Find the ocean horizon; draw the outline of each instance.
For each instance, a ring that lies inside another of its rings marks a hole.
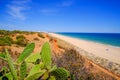
[[[81,33],[67,32],[57,32],[57,34],[61,34],[62,35],[71,37],[84,40],[90,41],[94,42],[108,45],[116,47],[120,47],[120,33]]]

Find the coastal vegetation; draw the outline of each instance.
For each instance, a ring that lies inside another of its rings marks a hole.
[[[26,46],[28,44],[28,40],[22,35],[20,35],[16,37],[16,42],[15,43],[22,46]]]
[[[11,46],[12,44],[16,44],[22,46],[26,46],[28,44],[28,40],[24,37],[25,36],[21,34],[33,34],[34,32],[21,31],[17,30],[11,31],[4,30],[0,30],[0,46]],[[13,38],[15,34],[19,34],[20,35],[16,36],[16,40],[13,40],[12,36]]]
[[[43,35],[40,33],[38,33],[38,36],[42,38],[45,38],[44,35]]]
[[[0,35],[9,35],[18,33],[21,34],[32,34],[36,32],[29,31],[25,31],[15,30],[11,31],[7,30],[0,30]]]
[[[8,36],[1,36],[0,39],[0,46],[4,46],[7,45],[12,46],[10,45],[14,43],[14,42],[12,38]]]
[[[13,62],[9,53],[7,49],[6,48],[5,53],[1,53],[0,56],[0,58],[7,62],[9,68],[8,68],[5,66],[4,65],[0,73],[1,75],[0,74],[0,79],[5,80],[37,80],[35,79],[42,80],[40,79],[47,80],[66,80],[70,75],[69,71],[68,71],[65,69],[61,67],[57,67],[56,65],[52,65],[51,54],[50,46],[48,42],[44,43],[44,44],[42,48],[41,53],[40,53],[34,54],[34,58],[30,57],[31,54],[34,49],[35,45],[36,44],[32,43],[28,45],[27,46],[23,51],[20,56],[19,56],[15,62]],[[38,55],[39,54],[39,58]]]
[[[97,57],[98,58],[93,58],[96,56],[90,56],[90,58],[87,57],[80,54],[87,53],[83,50],[79,49],[79,51],[72,45],[68,43],[53,36],[50,36],[49,34],[41,32],[31,32],[15,30],[13,31],[0,30],[0,57],[1,55],[0,64],[0,75],[3,80],[7,80],[9,76],[12,76],[10,80],[14,79],[12,71],[13,73],[15,71],[14,75],[18,74],[16,79],[21,80],[22,77],[22,80],[26,79],[28,77],[32,76],[33,79],[33,74],[34,74],[39,76],[38,80],[47,78],[52,78],[52,79],[56,78],[57,80],[62,80],[62,78],[63,77],[68,76],[67,77],[67,78],[63,80],[106,80],[117,80],[114,76],[109,74],[110,73],[112,73],[108,71],[116,72],[116,73],[120,71],[118,69],[119,65],[114,65],[111,61],[109,67],[109,62],[106,63],[106,60],[100,59]],[[12,63],[8,61],[9,56],[13,64],[11,65],[8,63]],[[26,53],[26,48],[30,50],[32,50],[28,53]],[[9,67],[13,65],[15,70],[11,70],[13,69]],[[43,74],[41,75],[40,76],[38,71],[40,70],[41,71],[40,74]],[[31,46],[33,47],[30,46],[29,49],[27,45],[33,45]],[[101,70],[101,65],[100,67],[99,65],[103,64]],[[58,76],[56,77],[56,75],[61,75],[63,76]],[[57,72],[63,72],[62,74]],[[44,53],[45,53],[45,55],[41,54]],[[47,47],[43,47],[47,45]],[[36,73],[37,70],[38,73]],[[52,72],[50,71],[53,70]],[[55,72],[54,70],[55,68]],[[53,76],[54,74],[54,78]]]

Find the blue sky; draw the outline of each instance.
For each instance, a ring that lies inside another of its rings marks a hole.
[[[120,0],[0,0],[0,29],[13,30],[20,30],[37,31],[41,31],[60,32],[101,32],[116,33],[120,33]]]

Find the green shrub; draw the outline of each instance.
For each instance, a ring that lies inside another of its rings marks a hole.
[[[35,32],[22,31],[18,30],[8,31],[10,30],[0,30],[0,35],[9,35],[18,33],[19,34],[34,34]]]
[[[16,39],[25,38],[23,35],[18,35],[16,38]]]
[[[8,36],[5,36],[4,38],[13,44],[14,42],[12,38]]]
[[[21,39],[17,39],[16,44],[23,46],[26,46],[27,45],[27,41],[25,39],[19,38]]]
[[[28,44],[28,40],[22,35],[20,35],[16,37],[16,44],[23,46],[26,46]]]
[[[9,35],[10,33],[10,31],[4,30],[0,30],[0,34],[3,35]]]
[[[11,45],[7,42],[5,42],[7,41],[3,38],[0,38],[0,46]]]
[[[0,46],[4,46],[7,45],[12,46],[10,45],[14,43],[13,39],[8,36],[4,36],[0,38]]]
[[[20,34],[24,32],[19,30],[15,30],[11,32],[14,33],[12,34],[19,33]]]

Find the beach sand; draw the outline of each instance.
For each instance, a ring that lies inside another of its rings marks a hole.
[[[112,62],[114,62],[120,64],[120,48],[118,47],[116,47],[108,45],[98,43],[90,41],[88,41],[80,39],[70,37],[57,34],[53,33],[47,33],[50,35],[54,37],[58,38],[67,42],[77,47],[86,51],[87,51],[87,52],[99,57],[107,59]]]

